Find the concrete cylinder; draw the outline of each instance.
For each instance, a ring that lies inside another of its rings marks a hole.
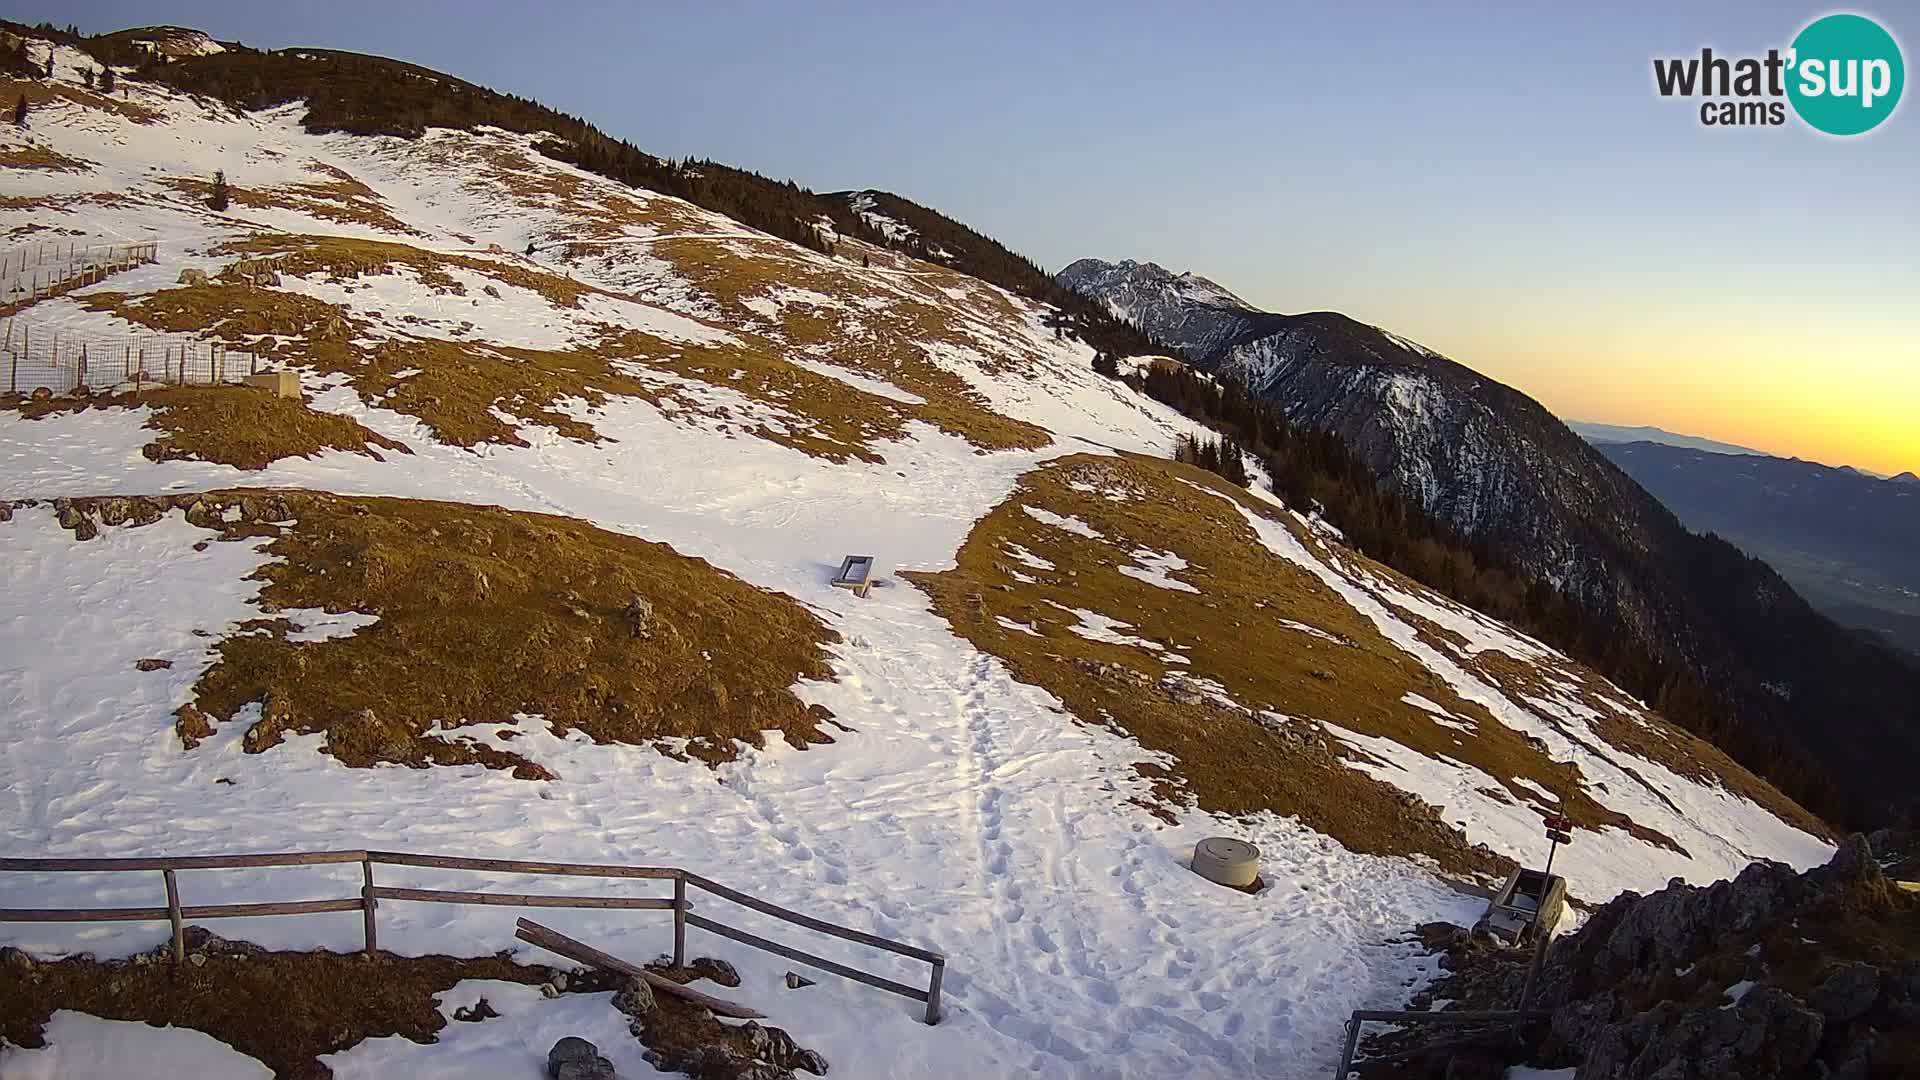
[[[1201,876],[1213,882],[1235,888],[1246,889],[1257,879],[1259,854],[1257,847],[1236,839],[1221,837],[1203,839],[1196,845],[1191,868]]]

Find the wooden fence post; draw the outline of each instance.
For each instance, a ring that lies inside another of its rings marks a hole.
[[[674,885],[674,967],[680,968],[685,966],[685,958],[686,917],[688,904],[685,873],[675,874]]]
[[[925,1015],[925,1024],[935,1025],[940,1017],[942,987],[945,963],[944,958],[932,962],[928,997]]]
[[[375,955],[377,947],[376,920],[376,912],[377,901],[374,895],[374,882],[371,858],[362,860],[363,876],[362,902],[365,955],[371,957]]]
[[[167,896],[168,910],[171,927],[174,960],[176,965],[183,965],[185,961],[185,949],[182,914],[175,875],[173,869],[163,869],[163,874]]]

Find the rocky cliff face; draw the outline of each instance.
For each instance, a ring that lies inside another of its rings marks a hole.
[[[1383,479],[1465,534],[1515,554],[1536,576],[1572,591],[1600,610],[1613,611],[1651,632],[1658,624],[1646,599],[1617,581],[1602,546],[1613,543],[1641,553],[1657,546],[1672,516],[1534,400],[1406,339],[1333,312],[1289,316],[1260,312],[1203,277],[1173,274],[1157,265],[1082,259],[1061,272],[1062,283],[1104,301],[1115,313],[1136,322],[1156,341],[1183,352],[1205,371],[1236,377],[1299,423],[1335,432]]]
[[[1058,274],[1060,283],[1080,294],[1100,300],[1115,315],[1144,329],[1157,341],[1172,343],[1191,356],[1208,355],[1245,338],[1272,319],[1216,283],[1193,273],[1174,274],[1153,263],[1139,263],[1129,260],[1110,264],[1096,259],[1079,259]]]

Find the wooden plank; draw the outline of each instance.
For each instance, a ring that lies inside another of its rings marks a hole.
[[[358,911],[362,909],[362,899],[356,898],[307,901],[188,906],[181,909],[184,918],[220,918]]]
[[[655,990],[701,1005],[717,1015],[738,1019],[763,1019],[766,1015],[748,1007],[728,1001],[679,984],[526,919],[517,921],[516,937],[550,951],[596,968],[642,979]]]
[[[377,903],[373,894],[374,880],[371,860],[362,860],[363,882],[361,905],[363,916],[363,931],[364,951],[367,956],[375,955],[377,947],[376,911]]]
[[[922,1002],[929,1001],[928,991],[909,986],[752,934],[689,912],[686,919],[690,925],[852,980]]]
[[[500,906],[654,910],[671,910],[675,903],[669,898],[642,898],[493,893],[389,887],[374,887],[371,893],[375,898],[431,902]]]
[[[945,962],[935,962],[932,966],[924,1023],[934,1025],[939,1021],[941,1013],[941,1001]]]
[[[674,911],[674,939],[673,962],[676,967],[685,967],[685,934],[688,909],[685,874],[675,878]]]
[[[682,871],[670,868],[469,858],[379,851],[369,851],[364,854],[373,862],[386,864],[495,872],[572,876],[667,879],[677,877]]]
[[[152,908],[39,909],[0,909],[0,922],[93,922],[167,920],[169,916],[168,908]]]
[[[177,883],[174,869],[162,870],[166,892],[174,957],[176,964],[185,962],[185,947],[183,927],[183,915],[178,893]]]
[[[38,858],[0,858],[0,871],[45,872],[102,872],[148,870],[221,869],[255,867],[334,864],[363,861],[368,855],[363,851],[323,851],[319,852],[268,854],[246,854],[215,856],[70,859]]]
[[[693,885],[734,902],[809,929],[872,947],[912,957],[928,963],[944,962],[945,957],[938,953],[836,925],[779,906],[727,887],[696,874],[688,873],[687,880]]]
[[[1504,1010],[1482,1011],[1460,1010],[1436,1011],[1387,1011],[1359,1010],[1352,1014],[1352,1020],[1389,1023],[1411,1022],[1418,1023],[1474,1023],[1515,1022],[1526,1019],[1535,1019],[1551,1016],[1550,1012],[1541,1010]]]

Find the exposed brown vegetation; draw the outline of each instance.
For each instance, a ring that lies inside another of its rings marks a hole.
[[[218,644],[218,660],[197,682],[195,706],[218,725],[255,701],[265,707],[243,741],[248,752],[265,751],[293,732],[326,732],[328,752],[350,765],[480,763],[534,777],[542,771],[516,756],[460,735],[462,725],[516,723],[521,714],[537,714],[556,731],[579,730],[597,741],[661,745],[690,739],[686,752],[711,763],[732,758],[740,741],[759,747],[769,729],[799,747],[831,740],[818,725],[831,714],[798,700],[789,688],[798,680],[830,677],[820,645],[838,638],[798,605],[659,544],[600,530],[573,519],[456,504],[289,493],[222,493],[199,498],[189,518],[238,536],[272,534],[260,598],[264,609],[316,608],[377,614],[379,621],[348,636],[313,642],[289,641],[287,619],[258,620]],[[210,507],[252,500],[254,511],[229,524]]]
[[[875,444],[904,435],[907,420],[922,419],[986,449],[1043,445],[1049,437],[1038,428],[993,414],[960,378],[927,361],[911,335],[944,332],[925,320],[948,317],[932,304],[905,303],[907,323],[884,335],[786,307],[784,327],[734,333],[737,343],[685,345],[611,325],[585,324],[596,336],[576,349],[531,349],[428,337],[397,336],[368,344],[369,323],[335,304],[264,285],[282,274],[320,275],[340,282],[407,269],[430,289],[465,297],[467,288],[449,269],[457,268],[538,293],[557,306],[575,309],[589,293],[627,299],[562,275],[507,260],[430,251],[404,244],[336,237],[267,234],[224,245],[219,253],[243,256],[204,285],[163,290],[137,297],[105,291],[84,297],[84,305],[160,331],[202,333],[292,364],[346,377],[363,399],[417,417],[447,443],[470,447],[485,442],[525,445],[514,424],[498,413],[551,427],[569,437],[592,442],[602,438],[592,425],[561,409],[576,399],[597,408],[611,396],[634,397],[735,424],[744,432],[831,460],[881,460]],[[927,400],[914,405],[875,394],[786,361],[789,350],[773,333],[798,333],[808,354],[892,381]],[[643,376],[650,369],[699,380],[743,395],[773,410],[778,429]],[[750,324],[767,322],[739,303],[778,285],[768,266],[745,260],[733,265],[728,304]]]
[[[318,1057],[347,1049],[365,1039],[399,1035],[425,1044],[447,1023],[434,999],[465,979],[490,979],[537,985],[552,977],[551,968],[518,965],[505,955],[475,958],[344,954],[329,952],[268,952],[243,943],[221,942],[191,927],[197,962],[175,968],[167,954],[157,952],[120,962],[98,962],[85,958],[33,962],[24,972],[17,965],[0,980],[0,1039],[29,1049],[45,1045],[42,1030],[56,1010],[68,1009],[109,1019],[140,1021],[201,1031],[266,1064],[282,1080],[323,1080],[333,1074]]]
[[[167,387],[86,399],[57,398],[42,402],[0,399],[0,408],[11,407],[30,419],[90,408],[131,408],[144,406],[153,410],[145,426],[163,433],[142,449],[145,456],[153,461],[200,460],[255,471],[288,456],[312,457],[331,449],[365,454],[381,461],[380,449],[406,454],[412,451],[403,443],[385,437],[344,416],[312,410],[303,400],[281,398],[264,389],[245,386]]]
[[[23,94],[32,108],[37,109],[55,102],[71,103],[87,108],[112,112],[137,123],[148,124],[164,121],[164,114],[121,98],[110,96],[60,82],[46,80],[0,77],[0,96],[11,103]]]
[[[322,163],[314,163],[308,167],[316,171],[325,170],[326,180],[259,189],[228,184],[226,190],[230,204],[253,209],[286,209],[336,223],[362,225],[393,233],[418,235],[418,231],[399,220],[378,193],[347,174]],[[212,195],[214,185],[206,180],[188,177],[172,177],[162,181],[200,205],[206,203]]]
[[[1050,438],[1041,428],[994,413],[964,379],[931,361],[926,347],[942,345],[979,350],[983,369],[1011,376],[1019,367],[1021,352],[1009,339],[996,339],[997,348],[984,348],[988,326],[961,313],[943,293],[937,303],[885,290],[852,269],[805,259],[776,241],[747,238],[668,237],[652,244],[653,255],[666,259],[724,313],[730,326],[763,327],[778,341],[821,362],[881,379],[926,400],[912,409],[913,414],[986,450],[1045,446]],[[787,301],[771,320],[747,304],[787,289],[811,290],[843,301],[835,306]]]
[[[36,145],[22,145],[0,149],[0,169],[30,169],[61,172],[85,172],[92,168],[91,163],[61,154],[48,148]]]
[[[85,957],[40,962],[8,949],[0,982],[0,1041],[27,1048],[45,1046],[44,1029],[56,1010],[71,1010],[108,1019],[136,1021],[200,1031],[266,1064],[280,1080],[323,1080],[333,1073],[320,1059],[371,1039],[398,1035],[419,1043],[432,1043],[449,1022],[437,1002],[463,980],[482,979],[536,985],[550,983],[560,971],[547,966],[518,963],[505,953],[484,957],[402,956],[382,951],[370,957],[357,953],[270,951],[188,927],[192,962],[176,968],[166,947],[122,961],[99,962]],[[660,993],[637,1038],[672,1068],[692,1062],[708,1048],[726,1048],[735,1061],[753,1061],[747,1033],[678,998]],[[565,993],[591,993],[617,989],[613,980],[597,972],[567,978]],[[649,967],[676,982],[691,983],[721,969],[697,959],[690,968]]]
[[[1445,820],[1410,811],[1409,797],[1342,764],[1363,754],[1325,736],[1314,721],[1326,720],[1363,735],[1384,736],[1430,757],[1446,756],[1497,777],[1530,781],[1560,796],[1559,808],[1584,828],[1619,827],[1663,847],[1674,843],[1592,800],[1575,765],[1559,763],[1475,703],[1465,701],[1316,578],[1266,549],[1227,500],[1189,486],[1198,485],[1265,515],[1271,511],[1207,472],[1170,462],[1074,456],[1028,475],[1010,498],[975,526],[951,572],[905,575],[931,592],[937,610],[974,644],[1005,659],[1018,677],[1053,691],[1083,720],[1108,722],[1177,761],[1162,794],[1191,796],[1203,810],[1233,814],[1267,810],[1294,815],[1357,851],[1386,853],[1423,852],[1458,872],[1491,872],[1505,863],[1464,842]],[[1202,590],[1197,593],[1170,590],[1118,573],[1140,547],[1178,554],[1191,568],[1173,574]],[[1189,660],[1169,663],[1165,652],[1086,639],[1071,630],[1079,620],[1068,608],[1086,608],[1129,624],[1122,633],[1161,643]],[[1102,536],[1093,540],[1035,520],[1027,506],[1079,518]],[[1432,715],[1400,699],[1410,692],[1440,704],[1473,731],[1437,725]],[[1216,680],[1237,704],[1269,716],[1252,716],[1195,692],[1194,679]],[[1503,779],[1490,796],[1538,804],[1522,784]],[[1023,565],[1010,554],[1016,546],[1053,564],[1052,571]],[[1317,628],[1337,641],[1289,628],[1282,619]],[[1001,624],[1000,618],[1031,627],[1039,636]]]

